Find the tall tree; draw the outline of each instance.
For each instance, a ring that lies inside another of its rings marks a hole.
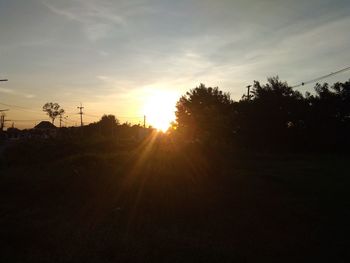
[[[238,106],[238,112],[240,129],[239,134],[240,136],[239,141],[243,142],[247,145],[250,144],[255,147],[266,149],[273,148],[286,147],[286,142],[291,142],[294,135],[303,124],[303,113],[305,110],[305,102],[302,95],[298,92],[289,87],[287,83],[279,80],[278,76],[267,79],[267,83],[262,85],[257,81],[255,81],[252,90],[252,98],[250,101],[242,100]]]
[[[307,135],[319,149],[341,148],[345,149],[350,143],[349,133],[350,131],[350,80],[343,83],[336,83],[330,86],[326,83],[322,84],[317,83],[315,86],[315,94],[313,95],[309,94],[306,99],[308,103],[309,107],[308,111],[304,114],[308,117],[306,123],[307,127],[306,131]]]
[[[56,118],[57,117],[64,114],[64,109],[62,109],[58,103],[54,103],[51,102],[44,104],[43,108],[42,108],[45,113],[50,117],[53,124]]]
[[[115,134],[115,130],[118,125],[119,125],[119,121],[114,115],[108,114],[110,115],[104,115],[100,118],[102,119],[96,124],[100,127],[100,132],[101,130],[102,134],[106,136],[113,135]]]
[[[232,130],[231,127],[233,113],[232,106],[233,103],[230,97],[229,93],[225,93],[218,89],[218,87],[207,87],[203,84],[200,84],[199,86],[191,90],[181,97],[176,106],[177,110],[176,112],[177,130],[179,133],[183,134],[185,138],[192,140],[198,140],[208,142],[218,142],[228,138]]]

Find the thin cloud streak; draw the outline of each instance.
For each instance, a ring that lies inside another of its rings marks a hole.
[[[43,3],[49,10],[55,14],[62,16],[69,20],[75,21],[81,24],[85,33],[89,40],[96,41],[104,38],[108,36],[111,32],[115,26],[123,26],[126,24],[125,20],[121,16],[111,13],[109,9],[98,4],[93,1],[72,1],[76,5],[68,8],[59,8],[47,1],[43,1]]]

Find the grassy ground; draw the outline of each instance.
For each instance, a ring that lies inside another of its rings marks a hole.
[[[156,141],[134,146],[120,148],[108,143],[103,146],[87,148],[69,145],[41,143],[22,145],[9,149],[1,164],[0,173],[0,262],[253,262],[308,262],[312,261],[347,262],[349,258],[347,243],[349,234],[350,202],[348,191],[350,185],[348,161],[350,157],[329,155],[253,155],[233,153],[221,155],[213,152],[190,148],[183,149]]]

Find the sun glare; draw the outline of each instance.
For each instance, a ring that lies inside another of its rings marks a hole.
[[[146,100],[144,107],[144,113],[146,116],[146,122],[153,127],[164,132],[169,128],[171,122],[175,120],[175,107],[178,97],[175,93],[167,91],[154,91]]]

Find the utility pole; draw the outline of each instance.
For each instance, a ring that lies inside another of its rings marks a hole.
[[[0,110],[1,114],[0,119],[0,131],[3,131],[5,124],[5,114],[3,112],[10,110],[8,109],[2,109],[4,110]]]
[[[144,115],[143,127],[146,128],[146,115]]]
[[[3,130],[5,126],[5,113],[3,113],[4,111],[8,111],[8,109],[4,109],[6,110],[0,110],[0,112],[3,112],[1,113],[0,118],[0,131],[4,131]]]
[[[67,121],[68,116],[64,116],[61,114],[60,114],[59,118],[60,124],[59,126],[61,129],[62,125],[62,120],[64,123],[63,119],[66,119]]]
[[[3,113],[1,113],[0,120],[0,131],[3,131],[3,129],[5,125],[5,114]],[[4,82],[8,81],[8,79],[0,79],[0,82]],[[10,110],[8,109],[2,109],[4,110],[0,110],[0,112],[4,112]]]
[[[59,119],[59,126],[61,129],[62,125],[62,114],[60,114]]]
[[[247,99],[250,100],[250,89],[251,85],[248,85],[247,88]]]
[[[3,131],[5,122],[5,116],[3,113],[0,117],[0,131]]]
[[[83,108],[81,103],[80,106],[81,107],[77,107],[79,110],[80,117],[81,123],[81,128],[83,125],[83,118],[82,120],[83,111],[82,110],[84,107]]]

